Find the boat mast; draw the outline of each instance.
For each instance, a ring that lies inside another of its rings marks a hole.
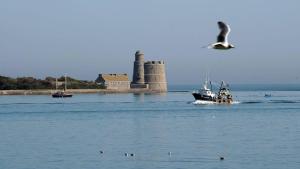
[[[58,88],[58,81],[56,77],[56,84],[55,82],[56,88],[56,92]]]
[[[64,91],[68,90],[67,89],[67,77],[65,73],[65,86]]]

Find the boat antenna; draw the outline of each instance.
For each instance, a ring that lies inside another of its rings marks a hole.
[[[205,79],[206,82],[210,81],[209,80],[209,74],[210,73],[206,72]]]

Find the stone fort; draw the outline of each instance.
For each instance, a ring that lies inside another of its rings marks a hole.
[[[132,81],[130,87],[134,89],[139,88],[146,88],[153,91],[166,92],[167,90],[167,85],[164,61],[145,61],[143,52],[142,52],[138,50],[135,54],[135,58],[133,72],[133,76]]]
[[[130,83],[127,73],[119,74],[114,73],[112,74],[100,74],[96,80],[97,83],[107,89],[120,90],[128,90],[133,89],[136,91],[146,91],[163,92],[167,92],[167,85],[164,61],[144,61],[144,54],[138,50],[135,54],[135,58],[133,70],[133,77]]]

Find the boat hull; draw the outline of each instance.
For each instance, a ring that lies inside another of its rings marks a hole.
[[[233,102],[232,98],[214,98],[210,96],[200,95],[202,94],[197,93],[193,93],[193,95],[195,99],[195,100],[200,101],[209,101],[213,103],[226,104],[232,104]]]
[[[53,96],[51,97],[55,98],[59,98],[72,97],[72,94],[64,94],[56,93],[51,95]]]
[[[202,95],[198,93],[193,93],[193,95],[195,99],[196,100],[211,101],[215,101],[215,99],[213,97],[209,96]]]

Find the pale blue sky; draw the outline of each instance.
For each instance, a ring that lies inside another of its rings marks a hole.
[[[81,79],[94,80],[98,73],[128,72],[131,78],[135,50],[144,50],[146,60],[165,60],[169,84],[198,84],[203,80],[206,72],[210,72],[211,78],[217,81],[224,80],[234,83],[300,83],[300,49],[299,44],[300,34],[299,30],[300,24],[300,0],[275,1],[251,0],[252,1],[230,0],[223,1],[201,0],[105,0],[0,0],[0,74],[7,76],[31,76],[42,78],[48,75],[57,76],[66,73],[71,76]],[[215,41],[218,33],[217,21],[223,20],[230,25],[232,30],[228,40],[237,47],[229,51],[219,51],[203,49],[203,46]]]

